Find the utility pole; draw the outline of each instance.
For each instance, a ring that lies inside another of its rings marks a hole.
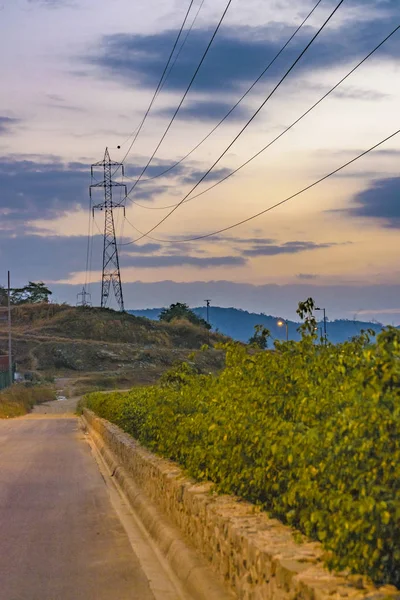
[[[94,216],[94,210],[100,210],[105,212],[102,277],[101,306],[103,308],[107,307],[109,299],[111,283],[113,287],[116,300],[120,310],[124,312],[124,305],[117,245],[113,212],[114,208],[123,208],[125,217],[125,207],[123,203],[113,204],[113,199],[112,192],[114,187],[123,187],[127,196],[127,189],[126,185],[112,181],[112,169],[122,167],[122,174],[124,177],[124,168],[123,164],[111,161],[107,147],[103,160],[91,166],[91,174],[93,178],[93,169],[100,167],[103,169],[104,177],[103,181],[90,186],[90,198],[92,198],[92,190],[100,188],[104,188],[104,202],[100,204],[93,206],[93,218]],[[85,289],[83,298],[86,298]]]
[[[8,329],[8,344],[9,366],[9,384],[12,385],[13,381],[13,375],[12,354],[12,340],[11,317],[11,296],[10,275],[10,271],[8,271]]]
[[[205,300],[206,304],[206,318],[208,325],[209,323],[209,312],[211,300],[209,299],[207,299]]]
[[[286,340],[288,343],[289,339],[289,332],[288,321],[285,319],[279,319],[277,323],[278,326],[280,327],[285,326],[286,330]]]
[[[211,300],[209,299],[207,299],[205,300],[206,304],[206,318],[208,325],[210,325],[209,318],[209,312]],[[208,345],[210,345],[210,329],[208,329]]]
[[[327,327],[326,322],[327,324],[326,313],[326,309],[324,308],[315,308],[316,311],[323,311],[323,315],[324,315],[323,319],[324,331],[324,345],[328,344],[327,343]]]

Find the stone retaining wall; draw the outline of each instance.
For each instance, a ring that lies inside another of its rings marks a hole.
[[[117,462],[126,470],[149,501],[154,504],[183,535],[187,542],[206,559],[220,579],[242,600],[333,600],[346,598],[353,600],[382,600],[388,598],[400,600],[400,592],[393,586],[375,587],[362,577],[330,574],[322,565],[322,550],[320,544],[306,540],[302,544],[295,541],[292,529],[260,512],[255,506],[230,496],[219,496],[213,492],[213,484],[197,484],[185,476],[177,465],[154,455],[117,427],[85,410],[84,417],[91,430],[95,432],[113,454]]]

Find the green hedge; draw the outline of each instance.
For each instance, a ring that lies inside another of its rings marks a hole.
[[[214,481],[222,492],[233,493],[261,505],[273,515],[321,542],[329,552],[328,566],[369,575],[377,582],[389,582],[400,586],[400,331],[390,327],[379,336],[376,344],[371,345],[367,336],[339,346],[317,346],[306,336],[301,343],[277,343],[275,351],[258,353],[238,345],[227,347],[227,366],[219,376],[201,376],[192,374],[189,365],[184,365],[157,387],[133,390],[125,394],[93,394],[86,399],[86,404],[99,415],[117,424],[151,449],[180,463],[197,479]]]

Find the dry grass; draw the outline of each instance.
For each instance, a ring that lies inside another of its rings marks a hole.
[[[191,353],[208,343],[212,345],[227,340],[223,336],[211,333],[186,321],[177,321],[173,323],[158,322],[107,309],[76,307],[66,305],[41,304],[15,306],[12,311],[13,327],[13,345],[19,373],[27,374],[36,381],[42,381],[46,374],[74,379],[69,395],[76,395],[101,389],[122,389],[140,385],[154,384],[164,372],[179,362],[187,360]],[[217,370],[223,366],[222,352],[212,349],[198,356],[199,367],[206,372]],[[7,350],[7,336],[6,323],[0,322],[0,350]]]
[[[39,386],[23,384],[16,384],[0,392],[0,418],[8,418],[20,416],[27,414],[32,409],[34,405],[57,399],[54,388],[47,386]]]
[[[80,339],[114,343],[127,343],[144,346],[152,346],[159,345],[164,347],[199,348],[208,341],[208,333],[204,328],[198,327],[186,321],[178,321],[174,323],[159,322],[108,309],[81,307],[72,307],[65,305],[45,304],[27,305],[13,307],[12,312],[13,328],[16,333],[24,333],[24,335],[57,338]],[[210,341],[215,343],[222,340],[222,336],[210,333]],[[0,332],[6,328],[6,324],[0,323]]]

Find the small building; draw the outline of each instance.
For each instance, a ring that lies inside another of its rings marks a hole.
[[[0,355],[0,372],[7,371],[8,371],[9,365],[9,360],[8,355]]]
[[[9,359],[8,355],[0,355],[0,390],[9,387],[14,382],[15,374],[15,365],[13,365],[12,376],[12,381],[10,381],[9,366]]]

